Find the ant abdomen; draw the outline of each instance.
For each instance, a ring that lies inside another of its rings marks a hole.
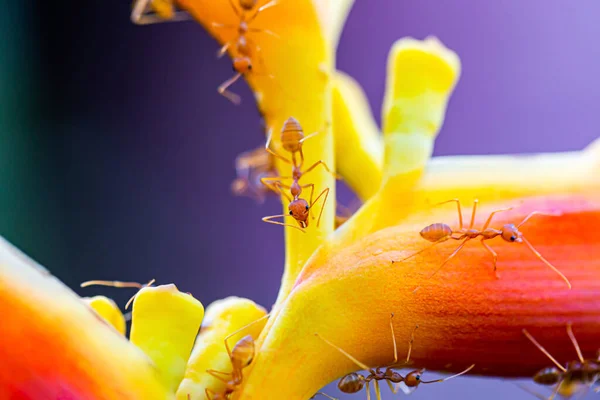
[[[447,224],[441,223],[435,223],[426,227],[420,231],[420,235],[425,239],[431,242],[436,242],[450,236],[453,232],[451,228]]]
[[[364,386],[365,382],[365,378],[361,375],[357,373],[350,373],[343,377],[338,383],[338,388],[344,393],[356,393],[360,391]]]
[[[304,137],[303,129],[298,121],[293,117],[289,117],[285,122],[282,129],[281,134],[281,140],[283,148],[287,151],[293,153],[297,152],[301,150],[302,143],[301,141]]]

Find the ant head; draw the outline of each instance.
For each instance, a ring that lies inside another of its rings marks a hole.
[[[405,376],[404,382],[407,387],[417,387],[421,382],[421,376],[424,371],[423,369],[419,369],[421,370],[416,370],[412,371]]]
[[[365,378],[361,375],[353,372],[348,374],[341,378],[338,384],[338,389],[344,393],[356,393],[360,391],[364,386],[365,382]]]
[[[562,376],[562,372],[555,367],[546,368],[541,370],[534,375],[533,379],[537,384],[550,386],[556,384],[560,381]]]
[[[290,203],[288,207],[290,215],[299,222],[302,228],[306,228],[308,225],[308,220],[309,206],[307,201],[303,199],[296,199]]]
[[[501,235],[504,240],[508,242],[512,242],[521,243],[522,241],[522,234],[514,224],[507,224],[503,226],[502,231],[502,235]]]
[[[239,0],[239,4],[241,8],[245,11],[250,11],[256,6],[257,2],[257,0]]]
[[[248,73],[248,72],[252,71],[252,62],[250,58],[248,57],[243,56],[241,57],[236,57],[233,61],[233,68],[235,72],[242,74]]]

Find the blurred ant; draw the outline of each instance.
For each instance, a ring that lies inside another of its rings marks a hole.
[[[425,369],[419,369],[411,371],[405,377],[393,369],[400,365],[409,364],[414,338],[414,334],[418,325],[412,331],[408,349],[406,361],[400,364],[398,362],[397,346],[392,321],[394,314],[392,313],[390,317],[390,329],[392,334],[394,354],[394,361],[389,365],[385,367],[378,367],[374,369],[369,367],[358,360],[341,348],[316,333],[315,334],[328,345],[336,349],[363,370],[368,371],[369,375],[365,376],[355,372],[350,373],[341,378],[338,384],[338,388],[344,393],[357,393],[366,386],[367,396],[367,400],[371,400],[371,396],[369,382],[374,381],[375,392],[377,400],[381,400],[381,394],[379,384],[379,380],[385,380],[391,390],[394,394],[398,393],[399,388],[398,384],[402,383],[409,389],[403,389],[407,394],[414,390],[421,384],[428,384],[446,381],[462,375],[474,368],[474,364],[463,371],[459,373],[446,378],[429,381],[424,381],[420,379]]]
[[[239,79],[246,74],[252,72],[253,68],[252,56],[254,50],[259,54],[261,50],[259,46],[246,36],[248,32],[262,32],[270,34],[277,37],[277,35],[269,30],[254,28],[250,28],[249,25],[262,11],[277,5],[277,1],[273,0],[257,8],[255,12],[247,19],[247,14],[251,12],[257,6],[258,0],[238,0],[239,10],[235,5],[233,0],[229,0],[231,6],[239,20],[238,25],[227,25],[216,23],[212,23],[212,27],[223,28],[230,28],[237,29],[237,37],[232,41],[225,43],[218,52],[218,57],[222,57],[231,47],[234,47],[233,68],[235,75],[226,81],[218,87],[217,91],[236,105],[240,104],[241,100],[240,96],[229,91],[228,88],[232,85]]]
[[[234,195],[251,197],[260,203],[263,203],[267,194],[273,192],[259,181],[263,178],[273,178],[277,176],[272,155],[266,151],[262,145],[261,147],[242,153],[236,157],[235,164],[237,178],[232,182],[231,189]]]
[[[289,214],[283,214],[264,217],[262,220],[268,223],[291,227],[304,232],[304,228],[308,228],[308,219],[310,211],[314,204],[324,195],[325,195],[316,226],[320,226],[319,225],[322,214],[330,189],[326,188],[313,200],[314,190],[315,186],[313,183],[300,185],[299,180],[306,174],[320,165],[324,167],[327,172],[338,178],[336,174],[335,175],[321,159],[304,171],[302,169],[304,158],[302,148],[303,142],[320,132],[318,132],[305,136],[302,128],[299,122],[293,117],[289,117],[284,124],[281,133],[281,142],[284,149],[292,154],[291,160],[282,156],[276,152],[270,149],[271,132],[266,143],[265,148],[270,154],[284,162],[292,165],[292,176],[267,178],[261,178],[261,182],[271,189],[283,195],[289,202],[288,208]],[[294,225],[271,220],[275,218],[283,218],[292,216],[298,223],[299,227]],[[303,189],[310,188],[311,192],[310,199],[310,203],[300,197]],[[291,185],[286,185],[281,182],[286,179],[292,179]],[[284,188],[290,191],[291,196],[283,190]],[[299,160],[295,157],[298,153]]]
[[[579,385],[584,385],[590,388],[600,377],[600,350],[596,359],[584,359],[579,345],[572,330],[572,322],[567,323],[567,333],[577,353],[578,360],[567,362],[565,366],[561,365],[526,329],[522,330],[523,334],[545,355],[554,363],[556,367],[552,367],[544,368],[534,375],[533,381],[541,385],[552,386],[556,385],[555,390],[548,400],[553,400],[557,394],[569,398]],[[600,389],[594,389],[597,393]],[[539,397],[539,395],[532,393],[533,394]]]
[[[155,278],[146,283],[142,284],[137,282],[107,281],[103,280],[92,280],[81,283],[80,286],[82,288],[94,285],[106,286],[118,288],[139,288],[138,292],[131,297],[126,304],[125,309],[127,310],[141,289],[148,287],[155,283]]]
[[[242,338],[234,345],[233,349],[229,348],[228,340],[240,332],[261,321],[269,317],[269,313],[237,330],[229,335],[223,340],[230,360],[232,365],[232,372],[224,372],[211,369],[205,371],[209,374],[219,380],[225,382],[226,386],[223,392],[215,392],[210,389],[206,388],[205,393],[208,400],[222,400],[229,399],[231,395],[243,381],[243,369],[249,366],[253,360],[255,353],[255,347],[254,340],[251,335],[247,335]],[[224,377],[231,377],[229,380]]]
[[[174,3],[178,0],[135,0],[134,3],[131,15],[131,21],[135,24],[140,25],[144,25],[165,22],[187,21],[192,19],[190,15],[183,11],[176,11]]]
[[[499,212],[508,211],[513,207],[497,210],[491,213],[481,230],[473,229],[478,200],[475,198],[470,222],[468,230],[463,228],[463,220],[460,202],[457,198],[436,204],[439,205],[454,202],[457,204],[460,228],[454,232],[449,225],[442,223],[435,223],[428,226],[420,231],[420,236],[434,244],[399,261],[392,261],[392,263],[403,261],[420,253],[439,243],[446,241],[450,239],[457,240],[462,240],[462,242],[455,250],[438,268],[428,279],[430,279],[463,248],[467,242],[480,236],[482,237],[480,242],[493,257],[493,267],[497,277],[497,254],[485,241],[500,236],[506,241],[510,243],[523,243],[544,263],[561,277],[571,290],[571,285],[568,279],[555,267],[542,256],[529,242],[518,229],[529,220],[533,215],[541,215],[556,216],[561,214],[544,213],[537,211],[530,213],[522,222],[515,226],[514,224],[505,224],[500,230],[488,228],[494,215]]]

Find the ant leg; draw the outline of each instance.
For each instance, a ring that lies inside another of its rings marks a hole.
[[[322,131],[323,130],[319,130],[303,137],[303,138],[299,140],[300,143],[304,143],[307,140],[321,133]]]
[[[374,383],[376,398],[376,400],[381,400],[381,393],[378,381],[376,380],[375,379]]]
[[[432,275],[430,275],[428,279],[430,279],[447,263],[459,252],[470,239],[471,238],[466,238],[455,250],[438,268]]]
[[[567,327],[567,331],[568,335],[572,342],[576,350],[579,360],[583,363],[585,362],[582,353],[572,329],[572,322],[568,322]]]
[[[537,211],[533,211],[535,212],[530,213],[522,222],[517,225],[517,228],[519,228],[528,221],[531,217],[535,215],[554,216],[561,216],[562,214],[561,212],[553,213],[548,213]]]
[[[567,285],[570,290],[572,287],[570,281],[566,278],[567,277],[563,274],[555,267],[542,256],[531,244],[523,235],[521,239],[532,252],[544,263],[562,278]]]
[[[541,400],[548,400],[545,396],[541,394],[536,392],[533,390],[522,384],[514,384],[518,387],[532,395]]]
[[[205,371],[207,372],[207,373],[217,379],[221,381],[226,383],[230,381],[219,374],[230,376],[234,375],[232,374],[234,373],[225,373],[223,372],[210,369]]]
[[[238,18],[241,18],[242,16],[240,12],[235,5],[233,0],[229,0],[229,2],[233,10]]]
[[[390,390],[393,394],[397,394],[399,391],[400,387],[393,384],[388,380],[386,380],[386,384],[387,383]]]
[[[271,313],[269,313],[264,316],[249,323],[230,334],[224,339],[224,343],[230,359],[232,358],[232,354],[230,348],[228,344],[228,340],[235,335],[247,329],[253,325],[269,317]]]
[[[486,229],[487,229],[491,222],[493,217],[496,213],[512,210],[514,208],[512,207],[507,207],[509,208],[500,209],[495,211],[490,214],[486,222],[482,228],[481,230],[483,231]]]
[[[207,400],[213,400],[216,394],[217,393],[211,390],[212,389],[205,388],[205,393]]]
[[[272,135],[273,131],[272,129],[269,129],[269,133],[265,145],[265,150],[269,153],[275,157],[288,164],[292,164],[292,161],[280,155],[274,151],[270,149],[270,143],[272,139]]]
[[[127,310],[136,297],[140,290],[146,287],[148,287],[152,285],[155,281],[155,279],[153,279],[151,280],[140,288],[137,293],[132,296],[128,301],[125,306],[125,310]]]
[[[561,385],[562,382],[558,382],[560,383],[556,384],[556,387],[551,395],[548,399],[549,400],[553,400],[557,395],[560,389]]]
[[[496,252],[486,243],[485,242],[486,238],[482,238],[480,242],[491,254],[493,258],[493,263],[494,271],[496,275],[496,278],[500,278],[499,277],[497,273],[497,258],[498,256]]]
[[[341,177],[337,174],[336,173],[331,171],[325,162],[321,160],[319,160],[310,167],[305,171],[303,172],[303,176],[307,174],[309,172],[315,169],[317,166],[322,165],[329,174],[331,175],[336,179],[341,179]]]
[[[319,226],[320,220],[328,197],[329,191],[331,189],[327,188],[320,193],[314,201],[315,202],[311,202],[310,207],[311,209],[314,203],[315,204],[324,193],[325,195],[321,209],[319,215],[317,222],[317,227]]]
[[[523,334],[545,355],[563,372],[567,372],[566,368],[561,365],[544,347],[539,344],[536,340],[526,329],[522,329]]]
[[[402,262],[419,254],[423,252],[428,250],[438,244],[446,241],[450,239],[450,238],[455,239],[454,237],[448,236],[443,238],[442,238],[434,242],[430,245],[400,260],[391,260],[392,264]]]
[[[263,216],[262,221],[272,224],[284,226],[286,226],[297,229],[304,233],[306,232],[303,229],[298,226],[277,221],[272,221],[273,218],[277,218],[279,217],[286,218],[284,217],[289,217],[292,215],[286,214],[282,214],[280,215],[275,215],[264,217]]]
[[[417,324],[411,333],[411,337],[409,341],[409,345],[408,349],[407,356],[405,364],[407,364],[409,363],[412,350],[412,346],[414,341],[414,334],[416,330],[417,330],[419,326]]]
[[[281,195],[285,196],[290,203],[292,199],[289,194],[282,190],[282,188],[290,189],[290,187],[281,183],[279,179],[286,179],[290,177],[264,177],[260,179],[261,183],[271,190]]]
[[[239,79],[243,75],[238,72],[231,78],[226,81],[217,88],[218,93],[222,95],[228,99],[234,104],[239,105],[241,101],[240,96],[229,91],[227,89]]]
[[[461,372],[446,378],[429,381],[420,381],[420,383],[425,384],[433,383],[442,382],[458,377],[465,374],[475,367],[475,364],[473,364]]]
[[[323,337],[317,333],[313,334],[330,346],[339,351],[339,352],[345,356],[350,360],[356,365],[363,370],[365,370],[374,375],[377,373],[371,368],[361,362],[348,353],[344,350],[328,340]],[[367,383],[366,381],[367,385],[368,387],[368,381]]]
[[[246,21],[248,25],[249,24],[259,15],[259,13],[267,9],[277,5],[278,2],[275,0],[273,0],[269,2],[258,8],[257,11]],[[233,0],[229,0],[231,1]]]
[[[477,207],[479,200],[477,199],[475,199],[473,205],[473,206],[470,223],[469,225],[469,229],[471,229],[473,228],[476,212]]]
[[[391,313],[390,318],[390,327],[392,335],[393,344],[394,354],[394,362],[391,364],[394,365],[398,362],[397,345],[396,341],[395,336],[392,319],[393,319],[394,315],[394,313]]]
[[[82,288],[94,285],[107,286],[118,288],[136,288],[141,289],[145,285],[137,282],[108,281],[102,280],[91,280],[81,283],[80,286]]]
[[[459,199],[455,198],[450,200],[444,201],[440,203],[435,204],[435,206],[437,206],[445,204],[452,202],[456,202],[458,211],[459,221],[460,230],[462,230],[464,225],[463,224],[463,219],[461,207]]]
[[[321,395],[330,399],[331,400],[339,400],[323,392],[318,392],[312,397],[310,398],[312,399],[317,395]]]
[[[217,58],[222,58],[231,46],[231,43],[229,42],[226,43],[221,47],[217,53]]]
[[[369,382],[367,380],[366,384],[367,398],[367,400],[371,400],[371,394]]]

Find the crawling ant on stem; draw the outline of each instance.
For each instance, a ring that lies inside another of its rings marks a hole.
[[[497,277],[497,254],[485,241],[492,239],[499,236],[504,240],[510,243],[523,243],[545,264],[561,277],[571,290],[571,284],[567,278],[555,267],[542,256],[521,233],[519,228],[535,215],[539,215],[556,216],[561,214],[553,213],[546,213],[535,211],[529,214],[522,222],[517,225],[511,224],[506,224],[500,229],[489,228],[493,216],[497,213],[511,210],[511,207],[494,211],[490,214],[482,229],[478,230],[473,228],[478,201],[475,198],[470,222],[468,230],[463,228],[463,220],[460,202],[457,198],[436,204],[439,205],[454,202],[457,204],[460,228],[454,231],[449,225],[442,223],[435,223],[428,226],[420,231],[420,236],[434,244],[413,254],[399,261],[392,261],[392,263],[401,262],[418,254],[440,243],[450,239],[457,240],[462,240],[462,242],[455,250],[427,279],[430,279],[461,250],[468,241],[481,236],[480,242],[493,257],[493,267]]]
[[[131,297],[126,304],[125,310],[127,310],[141,289],[148,287],[155,283],[155,279],[153,279],[144,284],[136,282],[110,281],[102,280],[92,280],[81,283],[80,286],[82,288],[95,285],[112,287],[119,288],[139,288],[138,292]]]
[[[392,334],[394,354],[394,361],[386,367],[378,367],[374,369],[369,367],[358,360],[341,348],[321,336],[317,333],[314,334],[327,344],[337,350],[349,359],[361,369],[370,372],[367,376],[354,372],[348,374],[341,378],[338,384],[338,388],[344,393],[357,393],[366,386],[367,396],[367,400],[371,399],[369,382],[374,381],[375,392],[377,400],[381,400],[381,394],[379,384],[379,380],[385,380],[392,392],[396,394],[401,386],[398,384],[403,383],[410,390],[414,390],[421,384],[428,384],[446,381],[462,375],[474,368],[474,364],[461,372],[446,378],[429,381],[424,381],[420,378],[425,370],[421,369],[414,370],[403,376],[398,372],[393,370],[399,366],[409,364],[415,332],[418,328],[418,324],[412,331],[408,349],[406,361],[402,363],[398,364],[398,358],[396,341],[392,321],[394,314],[392,313],[390,317],[390,329]]]
[[[277,1],[273,0],[257,8],[258,0],[238,0],[239,9],[235,5],[233,0],[229,0],[231,6],[239,20],[238,25],[226,25],[212,22],[212,26],[218,28],[224,28],[237,29],[237,35],[234,41],[227,42],[222,46],[218,52],[218,58],[222,57],[231,47],[234,47],[233,68],[235,75],[220,85],[217,90],[219,94],[221,94],[235,104],[240,104],[241,100],[240,96],[227,89],[243,76],[253,71],[253,49],[258,54],[261,50],[259,46],[246,36],[248,32],[262,32],[278,37],[275,33],[265,29],[252,28],[248,25],[263,11],[277,5]],[[252,12],[256,7],[256,11],[248,18],[247,14]]]
[[[526,329],[522,330],[523,334],[545,355],[553,362],[556,367],[552,367],[544,368],[534,375],[533,381],[541,385],[551,386],[556,385],[553,393],[547,400],[553,400],[557,394],[567,397],[572,393],[573,386],[580,384],[590,387],[600,378],[600,350],[596,359],[584,359],[583,355],[572,329],[572,324],[570,321],[566,327],[568,335],[576,351],[578,357],[578,361],[570,361],[564,366],[559,363]],[[600,389],[594,389],[597,393]],[[533,394],[539,397],[536,393],[531,393]]]
[[[293,117],[289,117],[284,124],[281,133],[281,142],[284,149],[291,153],[291,159],[282,156],[270,148],[272,130],[264,147],[271,155],[292,166],[292,175],[284,177],[261,178],[261,182],[271,189],[283,195],[289,202],[288,208],[289,214],[272,215],[262,218],[263,221],[268,223],[291,227],[304,232],[304,228],[307,228],[309,223],[308,218],[312,208],[323,195],[325,196],[321,208],[317,222],[318,227],[322,214],[330,189],[326,188],[313,200],[315,185],[312,183],[301,185],[299,182],[304,175],[313,170],[320,165],[329,173],[339,180],[339,177],[330,170],[324,161],[320,160],[315,163],[304,171],[302,169],[304,161],[304,156],[302,148],[303,143],[308,139],[319,133],[317,132],[305,136],[302,128],[299,122]],[[290,217],[291,215],[298,223],[299,227],[294,225],[272,220],[272,219]],[[302,190],[310,187],[311,193],[309,202],[301,198]],[[291,185],[286,185],[281,182],[286,179],[292,179]],[[286,193],[285,189],[289,190],[290,194]]]
[[[269,317],[268,314],[246,325],[227,336],[224,340],[225,347],[232,365],[232,372],[224,372],[211,369],[205,371],[209,374],[219,380],[225,382],[226,386],[223,392],[215,392],[210,389],[206,388],[205,392],[207,400],[224,400],[229,399],[231,394],[236,390],[243,380],[243,369],[247,367],[252,363],[255,353],[255,347],[254,340],[251,335],[246,335],[237,342],[231,350],[227,341],[232,337],[253,325]],[[229,380],[225,377],[231,377]]]

